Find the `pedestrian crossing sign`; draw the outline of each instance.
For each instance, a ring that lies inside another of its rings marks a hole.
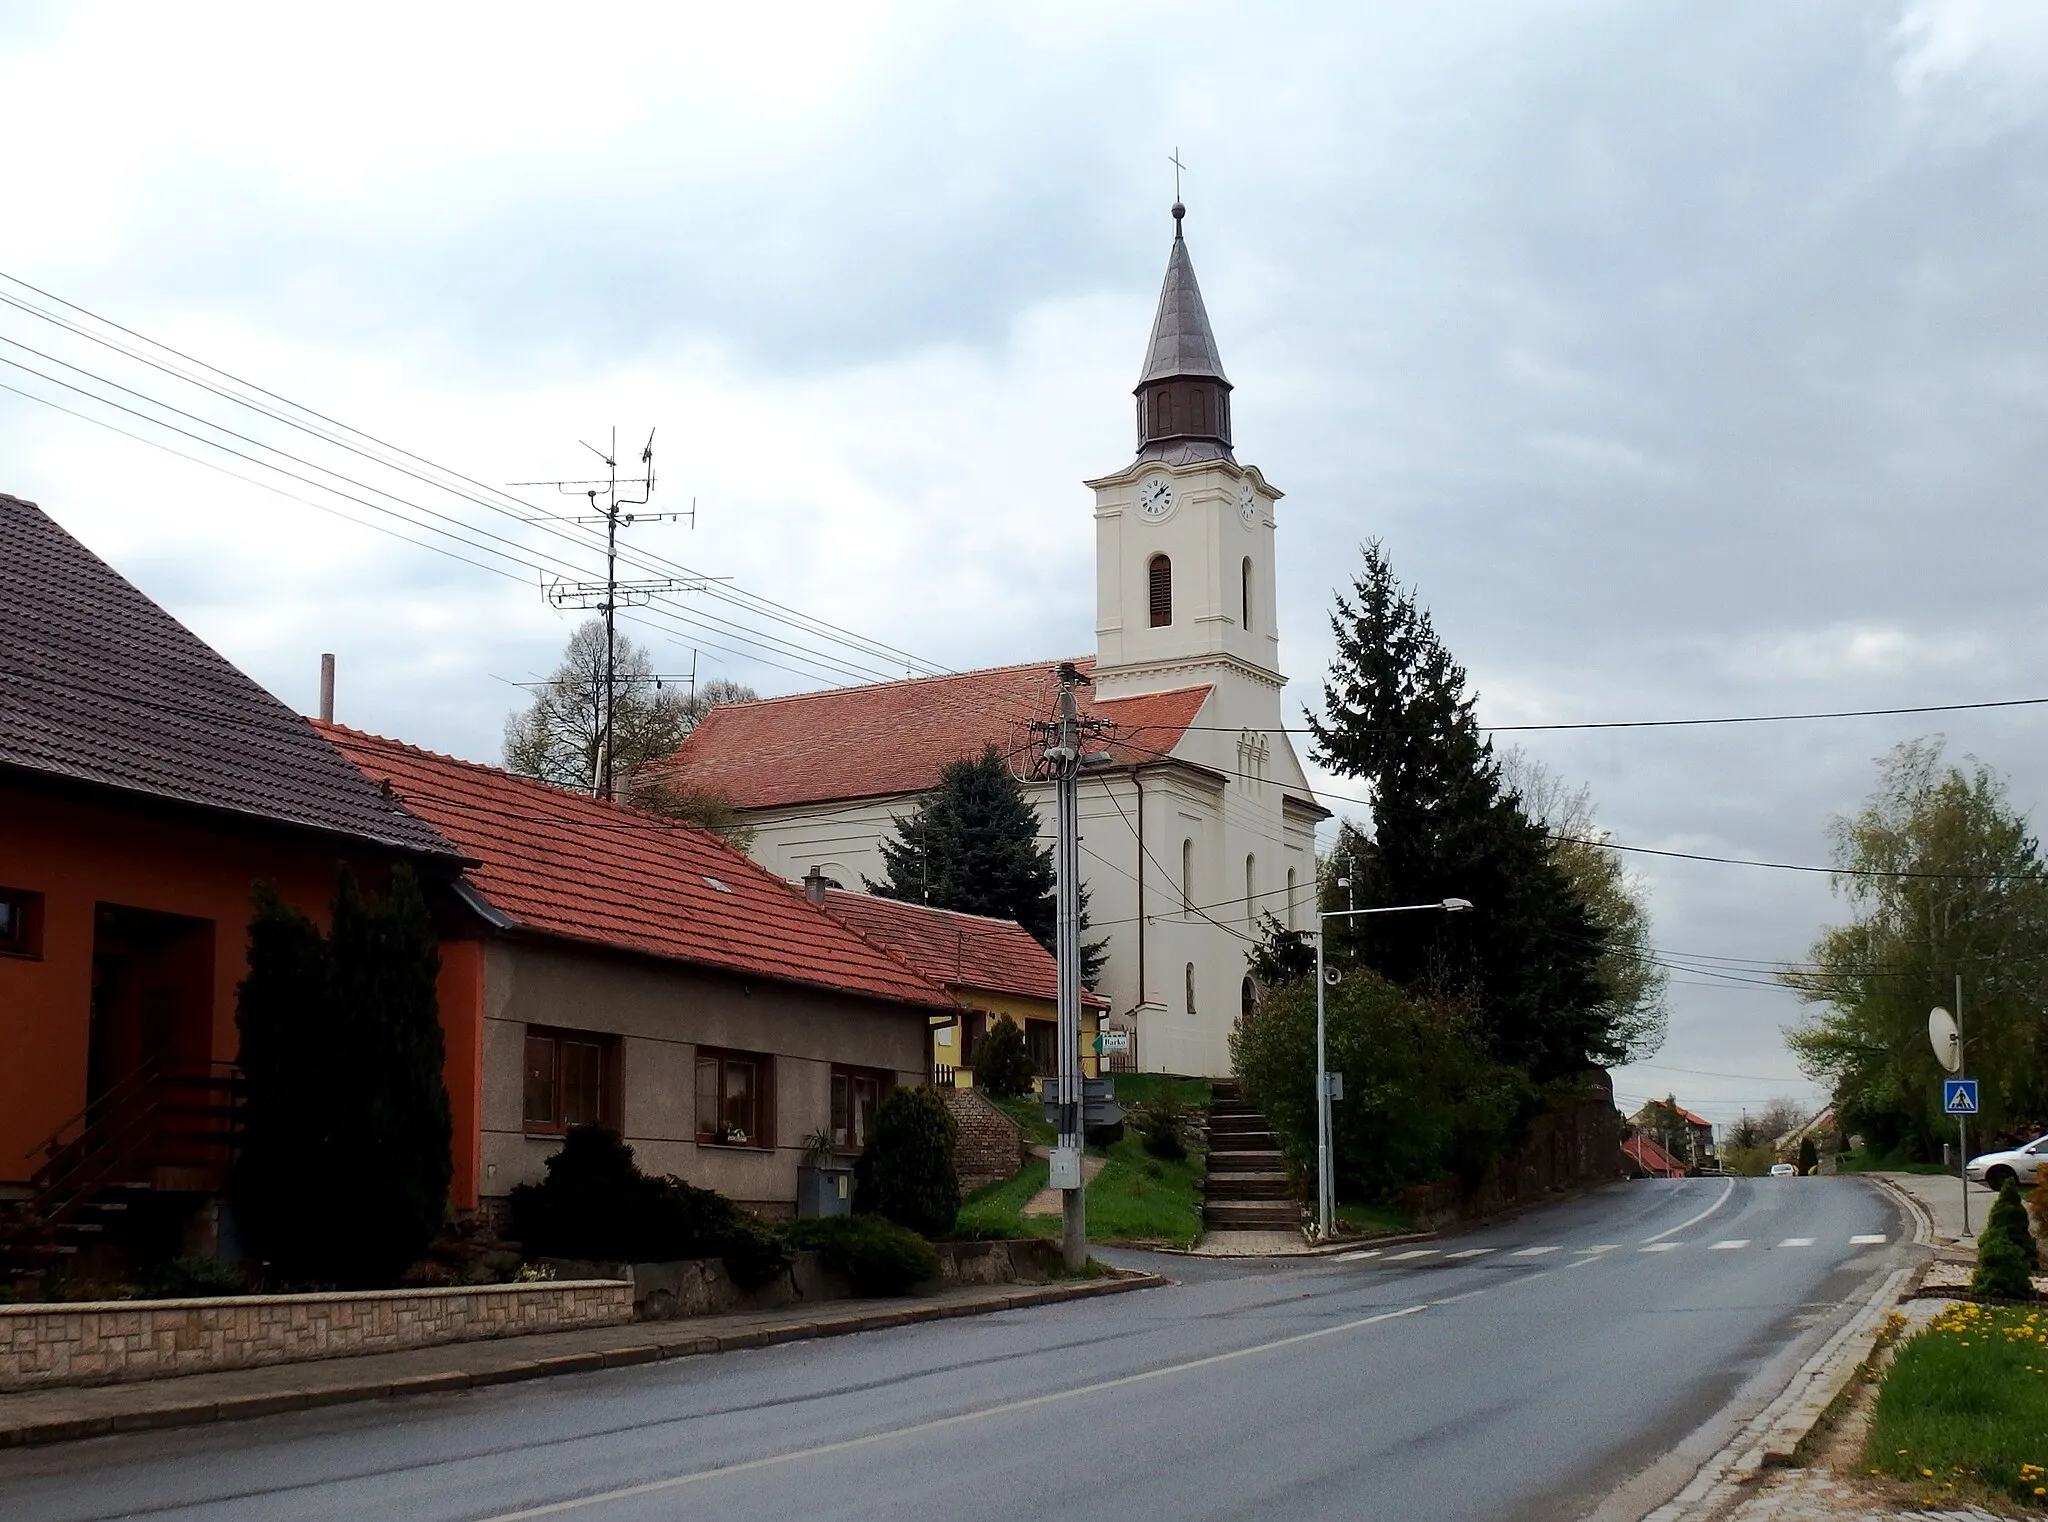
[[[1944,1108],[1946,1113],[1953,1115],[1975,1115],[1978,1111],[1978,1081],[1966,1079],[1945,1079],[1944,1084]]]

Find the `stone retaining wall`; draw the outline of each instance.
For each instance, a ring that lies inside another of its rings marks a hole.
[[[462,1341],[620,1324],[633,1320],[633,1286],[628,1282],[590,1281],[363,1292],[0,1306],[0,1392],[60,1385],[99,1384],[421,1347]]]
[[[1020,1127],[978,1090],[950,1088],[939,1091],[959,1126],[954,1163],[963,1194],[1016,1176],[1022,1169],[1027,1154]]]
[[[1514,1156],[1492,1160],[1475,1187],[1454,1178],[1402,1191],[1403,1212],[1421,1229],[1438,1230],[1461,1220],[1482,1218],[1553,1191],[1622,1178],[1620,1116],[1614,1107],[1611,1081],[1604,1071],[1596,1069],[1586,1075],[1579,1093],[1546,1109],[1533,1120],[1524,1144]]]

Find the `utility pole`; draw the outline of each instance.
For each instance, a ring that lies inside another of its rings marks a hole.
[[[614,723],[616,704],[616,614],[620,607],[646,604],[660,594],[700,591],[708,584],[704,578],[649,578],[621,582],[617,576],[618,530],[639,523],[688,519],[694,528],[695,504],[686,512],[635,513],[627,510],[649,503],[655,487],[651,431],[640,457],[639,479],[625,483],[627,490],[640,489],[641,497],[621,497],[614,427],[608,451],[584,443],[608,468],[606,479],[514,482],[513,486],[552,485],[564,493],[585,495],[592,512],[555,521],[605,526],[605,576],[601,582],[571,582],[558,579],[543,586],[544,595],[554,608],[599,611],[603,614],[605,643],[593,776],[593,797],[609,801],[615,794]],[[693,650],[692,689],[694,694],[695,662]]]
[[[1959,1174],[1962,1191],[1962,1214],[1963,1234],[1966,1239],[1970,1234],[1970,1214],[1968,1165],[1970,1158],[1967,1143],[1967,1115],[1958,1113],[1959,1137]],[[1955,1018],[1957,1033],[1957,1050],[1959,1058],[1965,1049],[1962,1037],[1963,978],[1959,971],[1955,976]],[[1964,1071],[1959,1060],[1958,1073]]]
[[[1102,751],[1084,755],[1082,745],[1107,728],[1101,720],[1081,720],[1077,710],[1076,689],[1088,683],[1071,662],[1059,666],[1058,719],[1032,725],[1033,737],[1043,743],[1039,772],[1054,779],[1057,804],[1056,871],[1059,1065],[1056,1080],[1057,1134],[1049,1183],[1063,1192],[1063,1259],[1068,1270],[1079,1271],[1087,1264],[1085,1205],[1085,1083],[1082,1068],[1080,998],[1078,779],[1083,766],[1104,764],[1111,758]]]

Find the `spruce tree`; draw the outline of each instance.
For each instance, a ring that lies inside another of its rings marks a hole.
[[[879,896],[1017,922],[1048,951],[1056,950],[1057,922],[1056,874],[1052,847],[1039,841],[1039,815],[999,751],[991,743],[980,756],[957,759],[943,768],[938,782],[908,817],[895,818],[896,837],[880,844],[886,873],[882,881],[867,880],[867,890]],[[1104,960],[1103,943],[1088,944],[1083,937],[1082,982],[1092,984]],[[1083,931],[1087,928],[1085,885],[1081,895]]]
[[[1467,899],[1472,913],[1365,916],[1332,933],[1331,946],[1408,988],[1472,1007],[1492,1053],[1542,1082],[1618,1056],[1597,965],[1604,939],[1569,880],[1550,859],[1544,830],[1526,817],[1477,725],[1465,671],[1450,655],[1425,611],[1398,581],[1382,545],[1369,543],[1349,597],[1340,595],[1331,622],[1337,645],[1320,715],[1309,714],[1315,759],[1334,773],[1370,784],[1374,830],[1370,841],[1353,831],[1339,842],[1340,859],[1353,882],[1348,897],[1361,907]],[[1347,895],[1339,892],[1325,906],[1345,907]]]

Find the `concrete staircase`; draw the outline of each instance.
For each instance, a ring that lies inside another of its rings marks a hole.
[[[1302,1224],[1302,1205],[1294,1194],[1281,1153],[1264,1116],[1241,1098],[1236,1080],[1215,1080],[1208,1125],[1209,1154],[1205,1187],[1204,1222],[1206,1230],[1297,1231]]]

